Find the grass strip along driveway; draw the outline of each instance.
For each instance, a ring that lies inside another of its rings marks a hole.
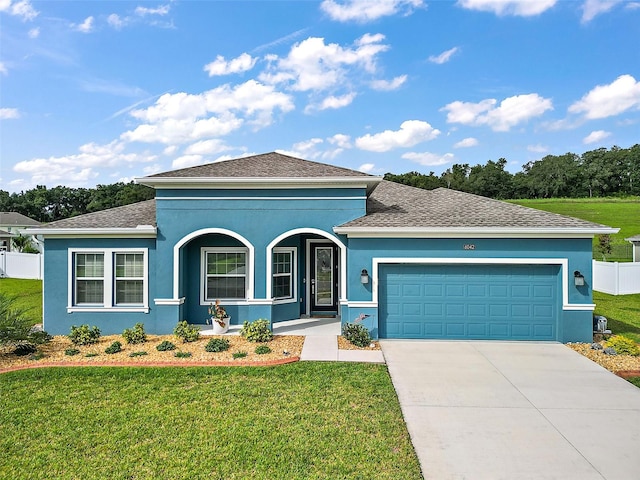
[[[98,479],[109,478],[164,479],[187,478],[271,479],[356,478],[420,479],[420,469],[385,365],[305,362],[277,367],[222,367],[170,368],[98,367],[33,369],[3,374],[0,379],[0,478],[21,478]]]

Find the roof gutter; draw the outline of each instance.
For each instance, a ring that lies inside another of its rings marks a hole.
[[[556,228],[538,228],[498,227],[433,227],[429,228],[417,227],[383,227],[379,228],[363,227],[345,227],[337,226],[332,229],[337,234],[345,235],[351,238],[480,238],[591,238],[595,235],[604,234],[613,234],[618,233],[619,229],[604,226],[591,228],[583,227],[572,228],[568,227]]]
[[[133,228],[45,228],[47,227],[26,229],[22,232],[33,235],[41,235],[46,238],[78,238],[82,237],[99,238],[156,238],[157,234],[157,228],[151,225],[140,225]]]

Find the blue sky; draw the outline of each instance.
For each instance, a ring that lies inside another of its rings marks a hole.
[[[425,0],[226,1],[126,2],[0,0],[0,189],[16,192],[40,185],[92,186],[122,181],[162,171],[275,150],[296,156],[378,174],[414,171],[439,174],[455,163],[482,164],[505,157],[512,172],[520,171],[523,164],[550,154],[577,153],[615,145],[626,148],[640,142],[640,2],[608,0],[562,1],[463,0],[430,2]]]

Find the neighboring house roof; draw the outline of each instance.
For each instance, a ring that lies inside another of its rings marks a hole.
[[[635,235],[637,236],[628,237],[630,238],[625,238],[625,240],[633,243],[640,242],[640,235]]]
[[[37,228],[31,228],[25,231],[31,234],[50,234],[54,232],[59,235],[83,233],[101,235],[108,234],[129,236],[155,236],[156,228],[156,209],[155,200],[152,199],[123,206],[55,221]]]
[[[42,224],[37,221],[19,213],[15,212],[0,212],[0,225],[7,226],[36,226]]]
[[[0,236],[3,237],[11,237],[15,236],[15,235],[9,232],[2,230],[0,230]]]
[[[575,218],[534,209],[476,195],[443,188],[438,188],[431,191],[383,180],[368,198],[366,215],[335,228],[336,233],[355,234],[359,232],[369,234],[378,231],[381,235],[393,230],[399,233],[407,234],[412,232],[431,233],[459,231],[463,234],[485,230],[496,232],[503,230],[510,233],[528,232],[532,230],[562,231],[570,230],[581,231],[586,234],[601,233],[612,233],[616,229]]]

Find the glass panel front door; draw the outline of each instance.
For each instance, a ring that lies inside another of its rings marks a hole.
[[[311,311],[337,311],[337,274],[336,249],[334,245],[326,245],[319,244],[312,245],[311,266]]]

